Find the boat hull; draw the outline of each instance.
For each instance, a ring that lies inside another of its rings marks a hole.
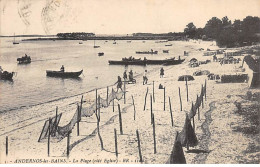
[[[52,77],[68,78],[76,78],[80,76],[82,74],[83,70],[82,70],[78,72],[68,72],[54,71],[47,70],[46,73],[47,76]]]
[[[12,78],[14,74],[12,71],[12,73],[6,72],[2,72],[4,73],[0,73],[0,80],[12,80]]]
[[[147,60],[131,61],[114,61],[110,60],[109,63],[111,65],[144,65],[142,66],[149,65],[172,65],[181,64],[184,60],[185,59],[178,60],[174,60],[174,58],[170,59],[160,60]]]

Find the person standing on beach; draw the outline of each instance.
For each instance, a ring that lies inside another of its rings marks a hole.
[[[164,74],[164,71],[163,66],[160,70],[160,78],[163,78]]]
[[[122,81],[120,76],[118,76],[118,80],[115,84],[117,83],[117,91],[115,92],[118,92],[118,89],[121,89],[122,92]]]
[[[62,65],[62,67],[60,69],[61,72],[64,72],[65,70],[64,65]]]
[[[148,79],[147,76],[147,70],[145,70],[143,78],[143,85],[147,84]]]
[[[129,81],[133,81],[133,72],[134,71],[130,70],[129,75]]]
[[[123,79],[126,80],[127,78],[127,76],[126,69],[123,74]]]

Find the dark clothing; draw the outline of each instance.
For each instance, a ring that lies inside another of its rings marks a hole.
[[[164,69],[162,68],[161,67],[160,73],[160,77],[163,77],[164,73]]]
[[[121,77],[118,77],[117,86],[117,93],[119,88],[120,89],[122,90],[122,82]]]
[[[125,79],[127,79],[127,75],[126,72],[124,72],[123,77]]]
[[[129,73],[129,80],[132,81],[133,79],[133,72],[131,70]]]
[[[61,72],[64,72],[65,70],[63,65],[60,69]]]

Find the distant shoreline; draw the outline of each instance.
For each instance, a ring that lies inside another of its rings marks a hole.
[[[157,37],[150,36],[144,37],[128,36],[123,37],[101,36],[95,37],[88,37],[83,39],[73,38],[42,38],[26,39],[21,40],[24,41],[30,41],[47,40],[84,40],[82,41],[91,40],[160,40],[177,41],[184,41],[188,39],[181,37],[166,37],[168,36],[159,37],[155,36]]]

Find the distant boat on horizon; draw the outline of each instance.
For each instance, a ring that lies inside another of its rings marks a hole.
[[[13,44],[16,45],[14,44],[19,44],[19,42],[16,42],[15,39],[15,32],[14,34],[14,39]]]

